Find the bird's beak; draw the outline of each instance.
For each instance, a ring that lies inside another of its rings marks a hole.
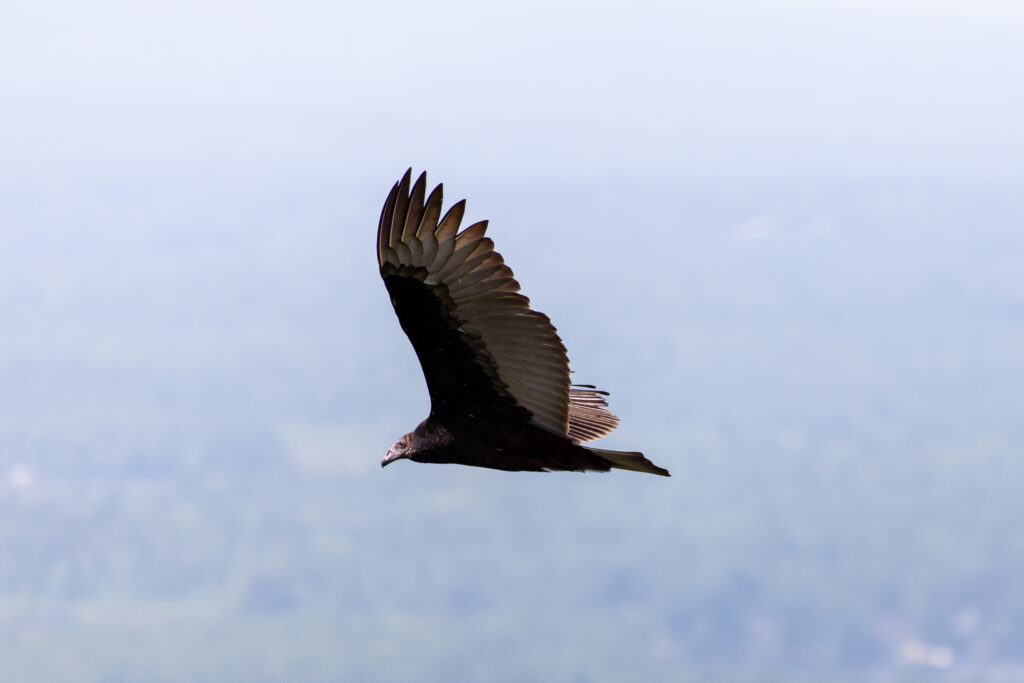
[[[396,460],[409,457],[403,453],[397,452],[393,449],[389,449],[389,450],[384,458],[381,462],[382,469],[392,462]]]

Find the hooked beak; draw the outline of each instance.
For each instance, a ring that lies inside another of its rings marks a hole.
[[[381,468],[385,467],[389,464],[399,459],[407,458],[408,457],[405,453],[397,452],[393,449],[389,449],[386,455],[381,462]]]

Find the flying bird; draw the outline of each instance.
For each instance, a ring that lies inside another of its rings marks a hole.
[[[669,476],[669,472],[646,459],[642,453],[605,450],[580,445],[611,433],[620,422],[607,408],[606,393],[590,385],[572,385],[566,350],[546,314],[531,309],[511,271],[486,235],[487,221],[480,221],[458,232],[465,210],[465,200],[455,203],[442,218],[442,185],[426,196],[426,173],[411,184],[411,168],[392,188],[383,207],[378,228],[378,260],[380,272],[401,325],[420,360],[431,401],[430,416],[391,446],[381,466],[403,458],[423,463],[453,463],[511,471],[606,471],[615,468]]]

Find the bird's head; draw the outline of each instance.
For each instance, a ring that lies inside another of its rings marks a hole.
[[[414,453],[413,442],[413,433],[408,433],[402,437],[391,446],[383,460],[381,462],[381,466],[384,467],[398,459],[409,458]]]

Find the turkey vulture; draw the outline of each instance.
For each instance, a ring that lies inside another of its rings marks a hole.
[[[421,174],[411,188],[411,168],[392,188],[382,210],[378,230],[378,264],[400,324],[412,344],[422,367],[431,401],[430,416],[391,446],[381,466],[403,458],[424,463],[453,463],[511,471],[605,471],[616,468],[669,476],[668,471],[653,464],[638,452],[619,452],[586,447],[579,444],[607,435],[616,428],[620,420],[606,409],[605,393],[590,385],[572,385],[566,350],[547,316],[530,308],[510,270],[485,234],[487,221],[478,222],[458,233],[466,202],[460,200],[441,218],[442,185],[426,196],[426,174]]]

